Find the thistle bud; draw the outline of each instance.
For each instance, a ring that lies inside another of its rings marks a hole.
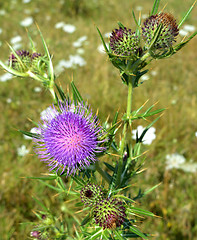
[[[117,199],[113,199],[109,198],[101,201],[97,204],[94,210],[94,217],[96,224],[97,224],[104,229],[108,228],[109,229],[113,229],[122,225],[125,219],[126,215],[125,210],[126,212],[126,208],[124,206],[123,202],[122,202]]]
[[[9,66],[16,70],[20,72],[24,72],[28,70],[31,64],[31,55],[28,51],[24,50],[19,50],[15,52],[17,54],[13,54],[13,53],[10,55],[8,63],[9,63]],[[16,57],[18,56],[19,58]]]
[[[31,237],[34,237],[34,239],[41,239],[41,233],[38,231],[32,231],[30,234]]]
[[[148,47],[150,44],[158,27],[162,24],[161,31],[159,36],[157,40],[154,44],[152,48],[153,49],[164,49],[169,48],[172,46],[173,42],[176,42],[176,37],[179,33],[178,25],[177,25],[176,21],[172,15],[168,13],[161,13],[159,14],[153,15],[146,19],[144,23],[143,22],[142,32],[142,36],[145,42],[145,45]]]
[[[96,205],[97,203],[101,201],[103,197],[103,193],[101,189],[102,188],[94,184],[88,184],[82,188],[81,193],[81,200],[85,205],[92,206]]]
[[[113,53],[119,56],[128,57],[135,60],[142,50],[139,45],[140,43],[138,36],[135,35],[135,32],[132,32],[131,29],[125,28],[127,27],[122,28],[120,27],[119,29],[115,29],[112,33],[110,37],[110,46]]]

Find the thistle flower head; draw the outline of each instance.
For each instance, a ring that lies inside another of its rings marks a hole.
[[[154,33],[161,23],[162,27],[160,35],[155,43],[153,48],[158,49],[165,49],[171,47],[174,41],[175,43],[176,39],[175,39],[179,32],[178,26],[175,19],[171,14],[167,13],[161,13],[159,14],[153,15],[146,19],[144,23],[143,24],[142,31],[142,35],[145,41],[145,43],[148,47],[151,42],[154,36]]]
[[[30,236],[35,238],[36,239],[41,239],[41,233],[38,231],[32,231],[30,234]]]
[[[86,168],[93,162],[97,161],[96,155],[106,149],[100,145],[106,140],[99,140],[103,134],[103,129],[99,124],[97,116],[92,113],[90,109],[85,105],[81,103],[76,106],[74,103],[65,102],[63,103],[59,103],[60,112],[57,111],[54,106],[51,107],[52,115],[49,111],[42,123],[38,128],[38,132],[40,132],[40,136],[39,139],[35,138],[33,139],[36,144],[36,152],[41,160],[47,162],[49,166],[51,166],[50,170],[55,168],[59,169],[62,168],[62,172],[67,168],[67,174],[69,175],[76,172],[77,169]]]
[[[110,37],[110,46],[113,53],[119,56],[129,57],[134,58],[136,58],[137,54],[141,51],[141,48],[139,46],[139,40],[138,36],[135,35],[135,32],[132,32],[131,29],[125,28],[127,27],[121,28],[121,27],[118,29],[113,30],[113,31]]]
[[[86,185],[82,188],[82,189],[80,193],[81,200],[84,204],[88,206],[92,206],[96,205],[99,201],[101,201],[103,197],[103,193],[100,186],[93,184],[88,184]]]
[[[32,64],[31,68],[33,72],[40,73],[44,73],[47,69],[47,57],[40,54],[41,53],[34,52],[33,54],[32,52],[31,59],[32,63],[31,66]]]
[[[16,70],[21,71],[27,69],[30,65],[31,59],[31,55],[28,51],[24,50],[17,50],[16,53],[20,60],[17,59],[16,54],[15,56],[12,52],[11,54],[8,61],[9,65]]]
[[[126,210],[123,203],[117,199],[108,198],[101,201],[96,206],[94,210],[94,218],[97,225],[98,223],[100,227],[103,227],[103,229],[107,229],[105,228],[112,229],[121,226],[125,219],[126,215],[125,210],[126,212]]]

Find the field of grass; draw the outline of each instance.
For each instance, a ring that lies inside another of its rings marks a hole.
[[[180,169],[166,170],[166,155],[176,153],[184,156],[187,163],[197,164],[197,138],[195,134],[197,130],[197,48],[197,38],[194,38],[186,47],[171,58],[153,62],[150,73],[147,73],[150,79],[134,90],[133,109],[137,109],[148,99],[147,107],[158,101],[156,108],[167,108],[164,114],[154,126],[156,130],[156,138],[149,147],[144,145],[144,151],[148,150],[145,166],[147,170],[137,177],[134,182],[135,186],[146,189],[161,182],[160,186],[139,203],[142,207],[156,214],[159,218],[145,218],[139,226],[142,231],[154,233],[152,239],[165,240],[192,240],[197,239],[197,207],[196,203],[197,183],[196,172]],[[87,63],[83,66],[77,66],[73,68],[67,68],[59,74],[57,81],[61,82],[62,88],[67,88],[72,78],[84,98],[88,100],[95,112],[99,108],[99,117],[103,122],[109,116],[110,121],[118,108],[121,116],[125,111],[126,105],[127,90],[120,80],[118,72],[108,60],[106,55],[99,52],[98,47],[101,43],[96,27],[97,25],[102,33],[108,33],[117,27],[117,21],[121,21],[125,26],[132,28],[134,24],[131,13],[132,7],[139,14],[140,7],[143,14],[149,14],[154,0],[98,0],[62,0],[58,1],[36,0],[29,1],[15,0],[4,1],[0,0],[0,46],[0,59],[4,62],[8,61],[10,50],[6,43],[11,41],[12,37],[21,36],[22,49],[29,49],[28,39],[25,29],[21,24],[24,19],[31,16],[41,29],[53,58],[54,66],[57,66],[60,60],[68,60],[70,55],[77,55],[77,48],[72,45],[78,39],[83,36],[87,36],[81,47],[85,51],[81,56]],[[40,86],[38,82],[27,78],[13,78],[7,81],[0,81],[0,109],[1,113],[0,132],[0,222],[0,240],[15,240],[29,239],[30,225],[21,223],[37,221],[33,211],[40,209],[31,196],[36,196],[58,216],[61,212],[64,199],[53,196],[54,192],[36,181],[22,178],[28,176],[39,176],[43,173],[48,171],[44,163],[40,162],[34,154],[32,143],[15,130],[20,129],[28,131],[34,126],[28,118],[38,122],[40,117],[40,113],[50,105],[51,97],[45,90],[35,91]],[[187,10],[193,4],[193,0],[162,0],[160,10],[165,6],[165,11],[172,13],[179,21]],[[31,24],[28,29],[40,52],[43,52],[42,44],[35,24]],[[75,25],[76,29],[72,34],[54,27],[59,22]],[[197,6],[192,12],[191,16],[187,19],[186,24],[195,25],[197,21]],[[23,145],[27,147],[29,153],[21,158],[16,150]],[[145,126],[149,123],[141,122],[134,122],[133,129],[140,125]],[[0,69],[0,78],[5,72]],[[182,39],[182,35],[178,40]]]

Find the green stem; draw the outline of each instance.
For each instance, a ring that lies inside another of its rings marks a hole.
[[[95,164],[96,169],[103,178],[110,184],[111,181],[109,177],[101,168],[98,161],[96,161]]]
[[[122,136],[120,150],[120,160],[118,164],[118,169],[117,174],[116,185],[119,185],[121,182],[121,178],[123,163],[123,156],[126,143],[126,140],[128,125],[132,123],[129,120],[131,113],[132,109],[132,95],[133,91],[132,80],[133,77],[131,76],[128,81],[128,90],[127,105],[127,109],[126,116],[127,114],[127,119],[124,123]]]

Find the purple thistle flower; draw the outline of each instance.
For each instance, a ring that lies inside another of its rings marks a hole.
[[[100,201],[96,206],[94,210],[94,218],[97,225],[98,223],[100,227],[103,227],[103,229],[107,229],[105,228],[112,229],[118,227],[120,227],[123,223],[125,221],[126,213],[125,214],[126,209],[124,206],[123,202],[115,198],[110,198]]]
[[[40,137],[39,139],[33,139],[37,146],[36,152],[41,160],[47,162],[49,166],[51,166],[50,170],[55,168],[59,169],[62,168],[62,173],[67,167],[67,174],[69,175],[76,172],[77,169],[83,169],[89,166],[91,163],[96,161],[96,155],[106,149],[100,145],[107,140],[99,140],[103,135],[103,129],[99,124],[97,116],[90,111],[87,106],[81,103],[76,106],[72,103],[64,102],[66,103],[59,103],[60,112],[57,111],[53,105],[50,110],[45,116],[45,119],[39,127]]]

